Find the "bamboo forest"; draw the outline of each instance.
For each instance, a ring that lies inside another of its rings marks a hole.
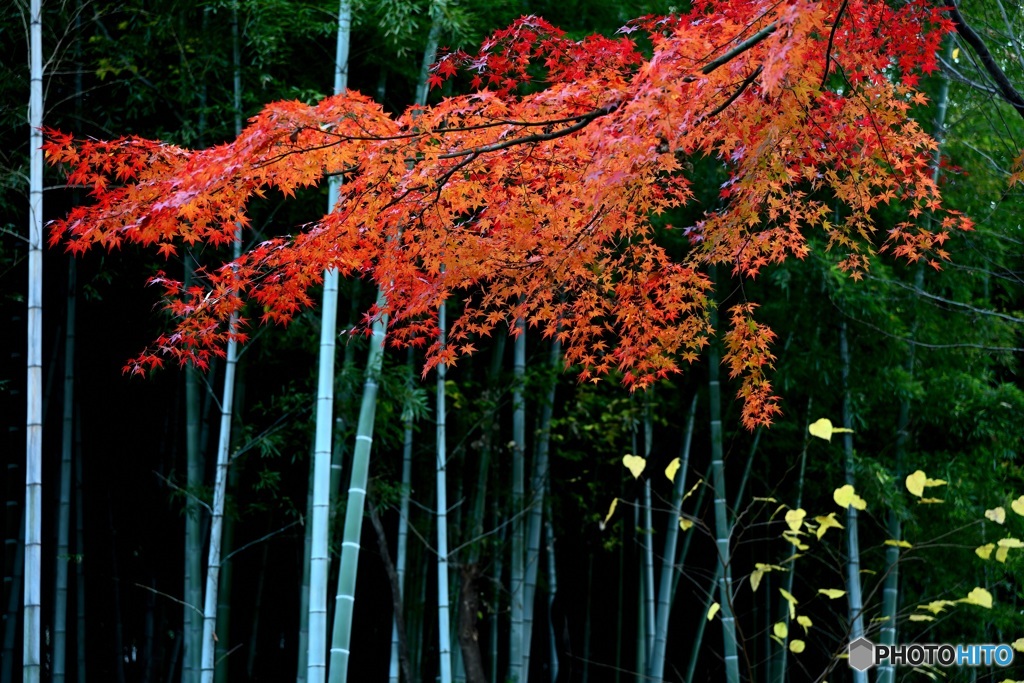
[[[1024,1],[997,0],[8,0],[0,9],[0,443],[3,476],[0,683],[560,683],[1019,682],[1024,678]]]

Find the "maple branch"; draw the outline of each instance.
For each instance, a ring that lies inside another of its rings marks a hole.
[[[949,15],[953,22],[958,34],[973,48],[988,73],[995,83],[1001,95],[1024,118],[1024,99],[1013,86],[1004,72],[997,63],[980,36],[969,26],[955,4],[951,4],[948,9]]]
[[[439,155],[438,159],[451,159],[471,155],[477,156],[481,154],[498,151],[522,144],[547,141],[559,138],[570,134],[582,129],[594,120],[614,112],[619,108],[622,102],[615,102],[575,117],[576,123],[556,131],[537,133],[477,147],[447,153]]]
[[[710,75],[714,70],[727,63],[739,55],[757,45],[776,31],[778,27],[778,23],[774,22],[767,26],[750,38],[736,46],[736,47],[710,62],[701,69],[702,75]],[[691,76],[684,79],[687,82],[691,82],[696,79]]]
[[[825,62],[822,77],[821,88],[825,86],[830,68],[831,54],[835,36],[837,30],[847,6],[849,0],[844,0],[837,13],[834,23],[830,32],[825,55]]]
[[[740,85],[732,95],[720,105],[710,112],[705,116],[701,117],[701,121],[716,116],[721,113],[727,108],[750,86],[763,70],[763,65],[759,65]]]

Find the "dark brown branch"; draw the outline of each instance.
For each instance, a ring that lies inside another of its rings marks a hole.
[[[727,63],[739,55],[757,45],[776,31],[778,27],[777,23],[773,22],[750,38],[711,62],[701,69],[701,74],[708,75],[721,66]]]
[[[848,0],[844,0],[838,11],[830,33],[827,45],[825,57],[825,62],[822,77],[821,87],[824,87],[828,78],[831,60],[831,54],[835,36],[848,3]]]
[[[400,663],[406,681],[415,681],[412,677],[404,619],[401,590],[396,569],[390,557],[385,531],[375,505],[371,503],[369,509],[371,522],[376,534],[380,554],[384,563],[391,587],[395,626],[398,638],[399,656]]]
[[[615,102],[579,116],[576,123],[556,131],[533,134],[481,146],[439,155],[438,159],[450,159],[472,155],[476,155],[498,151],[522,144],[527,144],[552,140],[568,135],[584,128],[591,122],[596,119],[609,114],[617,110],[621,103]]]
[[[997,63],[982,39],[966,22],[956,5],[951,5],[948,10],[957,32],[972,48],[978,56],[982,64],[996,85],[1003,98],[1014,107],[1019,114],[1024,118],[1024,99],[1011,83],[1004,72]]]
[[[705,119],[716,116],[721,113],[733,103],[754,81],[762,72],[763,68],[760,64],[741,84],[731,96],[720,105],[706,115],[700,118]]]

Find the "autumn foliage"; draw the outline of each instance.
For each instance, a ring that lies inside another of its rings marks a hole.
[[[950,23],[927,1],[888,3],[875,0],[698,0],[687,15],[639,18],[622,28],[616,38],[595,36],[576,42],[537,17],[525,17],[487,40],[476,55],[450,53],[433,68],[432,84],[468,72],[476,91],[392,118],[367,97],[351,91],[310,106],[293,101],[268,104],[233,143],[194,151],[136,138],[96,143],[49,130],[46,151],[52,163],[67,165],[70,183],[91,187],[94,201],[52,225],[51,240],[79,253],[98,245],[111,249],[129,241],[152,246],[168,257],[190,244],[226,245],[247,222],[246,203],[274,188],[287,195],[336,175],[344,180],[336,210],[292,236],[258,243],[238,260],[202,274],[201,284],[187,290],[165,274],[158,278],[177,324],[131,366],[139,372],[161,365],[165,356],[204,366],[228,337],[228,318],[246,303],[266,321],[286,321],[311,302],[308,292],[329,268],[372,279],[382,291],[390,320],[389,339],[396,344],[432,341],[438,304],[456,292],[463,306],[444,349],[432,346],[429,363],[450,362],[473,350],[474,340],[520,317],[563,342],[566,358],[588,379],[618,368],[629,386],[640,387],[696,358],[710,337],[708,264],[728,265],[737,277],[755,276],[764,266],[808,254],[808,236],[817,233],[843,255],[842,267],[859,274],[875,252],[938,263],[949,231],[971,227],[966,218],[943,208],[928,165],[936,144],[908,114],[924,101],[918,78],[936,69],[935,52]],[[768,380],[771,333],[752,320],[753,305],[742,304],[724,335],[727,366],[744,378],[745,422],[767,422],[775,409]],[[687,231],[687,253],[670,255],[656,238],[651,217],[692,201],[688,159],[716,158],[729,172],[718,203]],[[880,235],[873,225],[878,206],[898,202],[908,219]]]

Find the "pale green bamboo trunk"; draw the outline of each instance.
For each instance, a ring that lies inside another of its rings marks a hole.
[[[858,510],[850,504],[847,508],[846,520],[847,534],[847,556],[846,571],[848,602],[848,614],[851,641],[864,636],[863,607],[860,574],[860,559],[858,529]],[[842,413],[843,427],[848,431],[843,434],[845,481],[848,485],[855,486],[854,452],[852,434],[852,410],[849,377],[851,369],[850,355],[848,345],[846,320],[840,322],[840,348],[843,400]],[[851,669],[854,683],[867,683],[867,673]]]
[[[879,644],[890,646],[896,643],[899,594],[899,564],[900,548],[894,544],[886,547],[885,567]],[[933,136],[938,144],[933,153],[931,168],[933,181],[939,182],[941,170],[941,147],[946,135],[945,122],[949,100],[949,78],[945,77],[940,81],[939,90],[935,98],[936,108],[933,127]],[[894,466],[895,481],[902,482],[906,448],[909,440],[910,414],[910,399],[905,395],[901,400],[898,417]],[[904,364],[904,369],[910,379],[914,376],[915,346],[913,342],[916,336],[917,322],[915,317],[910,334],[910,342]],[[887,518],[887,527],[889,539],[902,540],[901,522],[897,513],[890,509]],[[895,668],[888,660],[877,669],[877,683],[895,683]],[[919,263],[915,272],[914,283],[915,290],[920,291],[924,288],[924,266]],[[947,37],[945,50],[947,63],[951,61],[953,41]]]
[[[71,512],[73,429],[74,431],[74,382],[76,275],[75,262],[73,258],[69,261],[65,341],[63,415],[58,520],[58,534],[56,554],[55,597],[54,615],[52,679],[55,683],[64,683],[66,666],[68,599],[68,573]]]
[[[43,260],[42,255],[43,223],[43,156],[42,152],[43,96],[42,25],[41,0],[31,0],[29,8],[29,30],[30,96],[29,101],[30,157],[28,253],[27,376],[25,539],[25,560],[23,604],[23,683],[39,683],[41,675],[41,610],[42,528],[42,315]]]
[[[445,385],[446,365],[442,363],[437,366],[436,397],[436,497],[438,575],[438,626],[440,683],[452,683],[451,635],[449,593],[447,524],[446,465],[447,458],[446,439],[446,389]],[[444,302],[439,308],[438,321],[441,346],[443,351],[446,341],[446,314]]]
[[[812,400],[808,398],[807,411],[807,418],[804,433],[804,440],[801,452],[797,491],[794,509],[801,509],[805,478],[807,454],[810,436],[809,429],[813,404]],[[770,681],[777,683],[785,683],[789,648],[781,645],[775,648],[774,653],[769,662],[769,669]],[[788,569],[783,580],[784,589],[792,596],[797,564],[795,560],[788,563]],[[785,625],[787,633],[790,625],[790,604],[784,598],[780,598],[778,610],[779,616],[777,620]],[[773,622],[769,603],[767,618],[769,623]]]
[[[519,319],[516,324],[518,331],[514,346],[513,433],[512,472],[512,496],[510,514],[514,517],[510,567],[510,579],[511,623],[509,635],[509,678],[512,683],[524,683],[525,679],[523,654],[524,649],[525,559],[525,532],[521,517],[524,507],[525,465],[525,406],[524,397],[526,328],[524,319]]]
[[[654,635],[654,646],[648,668],[648,677],[652,682],[657,683],[663,680],[666,655],[668,626],[672,603],[673,576],[676,568],[675,564],[683,498],[685,492],[686,478],[689,467],[689,458],[697,406],[697,394],[692,399],[688,415],[683,447],[680,459],[680,465],[675,475],[670,513],[667,522],[659,584]]]
[[[304,519],[304,534],[302,580],[300,588],[300,616],[298,636],[298,661],[296,679],[297,683],[305,683],[308,675],[309,633],[310,581],[310,571],[312,548],[312,507],[314,498],[313,487],[315,468],[311,457],[308,477],[306,507]]]
[[[545,494],[549,473],[550,435],[561,346],[557,338],[552,340],[549,360],[551,375],[546,398],[542,405],[531,482],[531,491],[524,598],[523,674],[528,680],[530,667],[530,658],[535,607],[535,594],[540,561],[541,534],[543,526]]]
[[[183,620],[182,639],[183,644],[182,683],[197,683],[199,675],[201,646],[202,581],[203,509],[198,500],[197,495],[203,484],[204,465],[200,444],[200,396],[198,370],[190,365],[185,370],[186,452],[186,468],[187,496],[185,508],[185,533],[184,582],[185,604],[183,608]],[[189,262],[186,266],[185,287],[191,286],[193,265]]]
[[[724,643],[723,652],[727,683],[739,683],[739,665],[735,621],[731,599],[732,585],[729,564],[731,558],[730,547],[731,525],[726,504],[726,490],[721,413],[720,382],[720,357],[717,341],[712,341],[709,353],[709,402],[711,419],[712,478],[715,497],[714,506],[716,545],[718,564],[718,594]],[[717,334],[718,322],[717,306],[713,305],[711,309],[711,324]],[[710,275],[712,282],[716,282],[714,266]]]
[[[369,353],[356,437],[346,511],[330,656],[330,683],[341,683],[348,680],[348,667],[357,570],[371,448],[373,436],[378,388],[378,376],[381,368],[387,327],[387,315],[381,315],[372,324]],[[377,304],[380,309],[387,305],[383,292],[378,292]]]
[[[412,454],[414,439],[412,397],[414,385],[414,353],[411,347],[408,351],[407,374],[407,397],[402,416],[403,428],[402,494],[401,492],[396,561],[396,570],[399,588],[403,597],[403,610],[404,604],[410,505],[412,465]],[[389,683],[400,683],[400,671],[398,615],[394,615],[392,622],[392,636],[391,657],[389,667]]]
[[[721,573],[723,568],[721,563],[716,563],[715,572],[702,609],[699,613],[696,632],[693,638],[690,657],[685,678],[686,683],[693,682],[699,655],[703,650],[703,636],[708,622],[706,615],[714,601],[716,586],[720,585]],[[746,466],[734,499],[732,510],[738,510],[742,503],[745,490],[752,469],[752,465],[757,453],[762,432],[759,428],[755,433],[748,457]],[[683,565],[688,552],[689,542],[693,537],[693,533],[688,533],[679,560],[679,565]],[[694,506],[697,511],[702,507],[704,486]],[[705,477],[705,481],[713,474],[713,460],[709,465]],[[677,573],[673,582],[677,582],[681,573]],[[730,526],[734,525],[734,519],[730,519]],[[672,588],[674,596],[676,588]]]
[[[550,476],[545,481],[545,529],[548,585],[549,641],[549,646],[551,658],[550,665],[550,679],[551,683],[558,681],[559,669],[559,655],[554,623],[550,618],[558,591],[557,570],[554,529],[551,520],[552,513],[550,491]]]
[[[327,603],[329,556],[329,525],[331,496],[335,494],[330,488],[334,415],[335,349],[336,345],[339,274],[335,269],[324,273],[324,280],[319,357],[314,456],[312,465],[314,473],[312,491],[310,551],[307,675],[308,683],[324,683],[327,677]],[[334,94],[346,91],[347,83],[351,19],[351,6],[349,0],[341,0],[339,4],[334,77]],[[328,211],[333,211],[336,203],[340,200],[338,178],[332,177],[329,183]]]
[[[231,660],[227,655],[233,648],[230,637],[231,597],[233,582],[233,564],[228,557],[234,546],[235,526],[235,518],[229,515],[223,521],[222,552],[224,557],[218,581],[218,593],[216,623],[215,676],[216,683],[226,683],[229,679],[229,669]],[[242,126],[241,41],[237,2],[231,8],[234,128],[236,137],[241,134]],[[236,393],[233,403],[240,404],[242,400],[241,393],[244,389],[244,379],[240,379],[236,368],[237,385],[231,390]],[[229,469],[227,483],[228,491],[237,488],[238,473],[236,469]],[[241,236],[240,231],[236,235],[235,258],[239,257],[241,250]],[[233,411],[229,418],[234,421],[236,417]]]
[[[76,536],[75,549],[77,557],[76,566],[76,628],[77,674],[76,683],[86,683],[86,617],[84,532],[83,471],[81,440],[81,428],[80,409],[76,409],[75,434],[75,516]]]
[[[653,530],[651,480],[649,476],[644,483],[644,501],[643,514],[644,518],[643,547],[643,584],[644,592],[645,658],[644,667],[641,671],[647,672],[654,647],[656,621],[654,575]],[[653,436],[653,424],[650,413],[649,396],[644,396],[644,455],[645,461],[650,461],[651,443]]]

